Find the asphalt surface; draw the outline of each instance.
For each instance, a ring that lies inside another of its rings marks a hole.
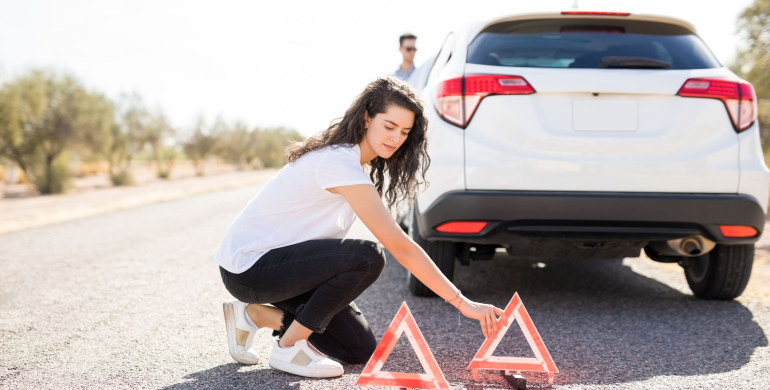
[[[0,235],[0,389],[56,388],[251,389],[352,389],[364,365],[346,365],[344,377],[328,380],[311,380],[271,370],[266,364],[272,340],[267,330],[260,330],[254,341],[263,362],[255,366],[240,366],[227,353],[221,302],[231,299],[224,289],[212,256],[228,225],[260,187],[254,185],[106,214],[77,221]],[[657,264],[642,258],[585,262],[563,261],[537,265],[530,262],[514,261],[499,253],[495,259],[457,268],[456,283],[469,298],[503,307],[517,290],[558,367],[553,389],[639,389],[662,388],[701,389],[770,389],[770,294],[756,283],[737,301],[715,302],[693,299],[677,266]],[[406,271],[391,256],[380,279],[356,301],[378,336],[382,335],[403,300],[407,302],[451,386],[456,389],[509,389],[499,373],[483,372],[475,382],[466,367],[484,340],[477,322],[463,318],[458,326],[458,312],[438,298],[413,298],[406,289]],[[423,372],[405,340],[400,341],[383,370]],[[531,356],[521,335],[512,329],[500,345],[497,355]],[[531,389],[548,388],[545,374],[526,374]],[[770,267],[755,267],[755,280],[766,281]],[[352,236],[365,237],[368,233],[358,226]]]

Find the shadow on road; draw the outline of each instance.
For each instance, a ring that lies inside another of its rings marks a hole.
[[[236,389],[299,389],[300,385],[299,381],[301,378],[295,376],[284,374],[269,368],[263,369],[252,369],[241,365],[237,363],[229,363],[206,370],[201,371],[185,376],[186,381],[162,388],[165,390],[213,389],[223,389],[227,388]]]
[[[499,254],[494,260],[474,263],[469,267],[456,266],[455,282],[465,295],[474,300],[504,307],[517,290],[559,368],[555,384],[607,384],[646,380],[660,376],[689,376],[728,372],[746,365],[756,348],[768,345],[766,337],[748,309],[736,301],[702,301],[633,271],[620,260],[561,262],[548,263],[545,268],[533,268],[531,262],[517,261]],[[457,327],[457,312],[438,298],[417,298],[409,296],[405,288],[406,272],[392,257],[379,281],[358,300],[360,307],[387,307],[380,313],[394,313],[402,299],[407,301],[448,380],[456,386],[460,381],[466,388],[481,389],[489,381],[505,384],[498,372],[486,372],[480,376],[480,382],[474,382],[466,367],[484,340],[477,323],[463,317],[462,326]],[[389,315],[379,315],[370,321],[373,329],[381,336],[391,319]],[[532,385],[547,383],[545,374],[528,374]],[[514,332],[521,338],[519,329],[511,328],[506,338]]]

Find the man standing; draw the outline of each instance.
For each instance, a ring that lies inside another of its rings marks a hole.
[[[406,81],[413,73],[415,69],[414,62],[414,58],[417,50],[416,46],[416,36],[407,33],[399,37],[400,44],[400,48],[403,58],[402,65],[395,71],[394,75]]]

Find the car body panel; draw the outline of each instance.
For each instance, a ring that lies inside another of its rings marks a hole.
[[[739,134],[740,160],[740,176],[738,193],[752,195],[761,205],[762,209],[766,212],[768,207],[768,198],[770,195],[770,186],[768,186],[768,177],[770,173],[765,163],[759,135],[759,125],[756,123],[748,129]]]
[[[420,204],[430,205],[439,197],[448,191],[465,190],[464,151],[464,133],[462,129],[450,126],[428,126],[428,153],[431,159],[431,164],[426,174],[426,180],[429,184],[425,190],[419,194]],[[431,107],[426,110],[426,115],[430,123],[434,124],[442,121]]]
[[[686,98],[675,95],[688,78],[738,79],[731,71],[723,67],[691,70],[522,68],[464,63],[469,43],[487,26],[507,20],[570,17],[555,13],[510,16],[464,26],[453,31],[452,55],[445,64],[434,63],[423,92],[430,121],[429,154],[437,156],[431,166],[431,188],[418,197],[418,211],[423,212],[443,193],[457,191],[460,183],[456,165],[461,156],[464,161],[464,190],[643,192],[662,193],[746,194],[756,198],[764,211],[767,207],[769,173],[762,157],[756,125],[740,134],[735,132],[724,104],[716,99]],[[490,96],[483,98],[465,130],[443,121],[432,108],[437,82],[466,74],[498,74],[523,76],[537,91],[532,95]],[[588,131],[576,125],[575,107],[591,107],[591,101],[598,102],[595,116],[602,115],[603,102],[637,108],[637,125],[621,131]],[[695,31],[692,25],[682,20],[652,15],[631,15],[634,19],[670,23]],[[457,152],[458,136],[462,136],[463,154]],[[441,178],[445,169],[451,171],[447,179]]]
[[[627,191],[727,193],[737,193],[740,173],[737,138],[721,101],[710,99],[696,99],[673,96],[648,96],[618,95],[593,97],[589,94],[535,94],[520,96],[491,96],[483,99],[465,132],[467,189]],[[638,103],[639,113],[638,130],[611,132],[576,131],[573,127],[573,103],[580,99],[610,100],[625,99]]]

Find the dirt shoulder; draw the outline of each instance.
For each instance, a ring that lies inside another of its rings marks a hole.
[[[193,195],[267,181],[275,174],[276,170],[266,168],[266,170],[230,172],[201,177],[190,177],[167,181],[154,181],[136,186],[103,188],[80,192],[58,195],[0,199],[0,234],[25,229],[53,224],[147,204],[171,200]]]

